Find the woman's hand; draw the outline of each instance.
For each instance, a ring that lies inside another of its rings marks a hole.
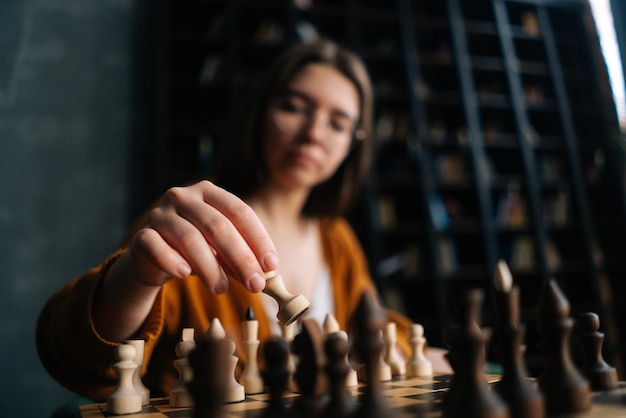
[[[132,239],[129,250],[122,254],[109,268],[94,298],[93,317],[95,326],[102,337],[114,341],[122,341],[136,334],[149,314],[162,285],[174,278],[184,278],[193,273],[198,275],[210,291],[223,294],[228,288],[227,274],[238,280],[251,292],[261,291],[265,285],[264,271],[275,270],[278,265],[275,246],[254,211],[239,198],[207,181],[202,181],[191,186],[173,188],[167,191],[160,203],[148,213],[142,226]]]
[[[264,288],[265,282],[263,272],[276,269],[278,261],[274,244],[259,219],[251,208],[239,198],[208,181],[202,181],[191,186],[170,188],[165,194],[159,205],[149,212],[143,225],[131,242],[130,255],[135,267],[136,277],[147,285],[160,286],[172,278],[183,278],[192,273],[198,275],[212,293],[224,293],[228,287],[227,274],[237,279],[250,291],[257,292]]]

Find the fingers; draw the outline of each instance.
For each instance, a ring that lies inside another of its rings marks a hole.
[[[256,292],[262,290],[265,284],[263,272],[277,268],[278,262],[274,245],[262,224],[251,208],[237,197],[208,182],[198,184],[202,194],[202,200],[192,200],[178,207],[178,213],[194,225],[202,234],[204,238],[217,255],[218,260],[226,270],[239,280],[251,291]]]
[[[173,277],[185,277],[191,271],[199,276],[213,293],[222,293],[227,289],[228,283],[225,271],[246,286],[249,291],[258,292],[266,286],[263,272],[276,269],[278,264],[275,247],[263,225],[252,209],[239,198],[207,181],[203,181],[192,186],[181,188],[171,188],[165,195],[160,206],[150,212],[144,224],[145,228],[136,235],[131,248],[139,258]]]
[[[168,236],[166,230],[161,229],[161,234],[152,228],[143,228],[136,235],[131,244],[131,249],[133,257],[138,265],[146,265],[154,267],[166,275],[160,274],[149,269],[142,276],[147,284],[151,285],[160,286],[172,277],[184,278],[192,274],[192,266],[195,262],[190,263],[186,260],[195,260],[196,254],[190,254],[186,257],[182,255],[180,251],[172,247],[165,239],[169,238],[173,243],[177,241]],[[217,294],[225,292],[228,288],[228,281],[224,272],[210,250],[205,256],[195,272],[200,276],[211,291]]]

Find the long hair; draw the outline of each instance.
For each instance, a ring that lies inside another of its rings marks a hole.
[[[249,196],[265,184],[268,178],[268,171],[263,157],[262,124],[270,103],[278,93],[283,91],[293,76],[303,67],[312,63],[321,63],[333,67],[349,79],[357,89],[360,97],[360,116],[350,152],[335,173],[329,179],[313,188],[303,208],[303,215],[313,217],[342,215],[346,212],[357,196],[368,169],[372,143],[373,95],[371,82],[364,63],[353,53],[328,40],[322,40],[311,43],[297,44],[289,49],[279,57],[263,76],[259,78],[231,124],[220,140],[220,149],[216,169],[216,180],[219,185],[244,198]]]

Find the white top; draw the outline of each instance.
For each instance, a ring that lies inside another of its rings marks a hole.
[[[327,313],[334,313],[334,298],[329,269],[325,264],[321,269],[315,280],[312,295],[310,300],[311,306],[303,317],[311,317],[315,319],[322,328]],[[270,296],[261,292],[262,299],[266,313],[269,319],[271,335],[281,335],[281,330],[277,318],[278,306],[275,300]],[[294,334],[299,333],[299,327],[297,327]]]

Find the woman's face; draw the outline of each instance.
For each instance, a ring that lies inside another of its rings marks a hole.
[[[271,182],[284,188],[311,188],[331,177],[349,153],[359,118],[360,99],[356,86],[345,76],[329,65],[314,63],[304,67],[294,75],[287,85],[284,93],[271,102],[267,111],[264,126],[264,155],[270,175]]]

